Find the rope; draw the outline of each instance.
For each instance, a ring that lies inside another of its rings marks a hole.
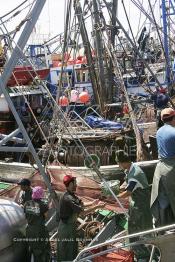
[[[129,19],[126,9],[125,5],[123,0],[122,0],[122,4],[124,9],[124,13],[125,13],[128,24],[130,30],[132,35],[133,40],[136,46],[136,42],[135,39],[131,25]]]
[[[131,0],[136,7],[140,10],[141,10],[141,12],[145,14],[145,15],[149,20],[151,23],[155,25],[154,21],[151,17],[145,10],[143,7],[144,6],[139,6],[139,5],[135,0]],[[175,40],[174,42],[173,38],[171,38],[168,34],[167,37],[171,42],[175,44]],[[157,24],[158,29],[163,33],[164,33],[162,28]]]
[[[151,12],[154,22],[154,23],[156,27],[156,29],[160,43],[164,54],[164,56],[166,60],[167,63],[167,57],[166,56],[164,47],[162,41],[158,27],[155,17],[151,4],[150,0],[148,0],[149,5]]]
[[[128,95],[122,76],[118,63],[118,60],[115,52],[113,46],[108,44],[109,42],[110,37],[108,31],[106,31],[107,39],[106,38],[104,34],[101,29],[101,33],[103,36],[104,41],[106,48],[106,49],[113,63],[114,68],[114,72],[119,81],[119,83],[125,95],[126,100],[129,108],[131,119],[136,138],[137,146],[137,159],[138,161],[145,158],[144,152],[142,146],[142,140],[140,132],[137,125],[135,114],[132,108]],[[104,17],[102,14],[103,20],[103,24],[105,28],[106,26]],[[107,4],[106,1],[107,0],[103,0],[105,4]]]
[[[139,30],[136,36],[137,39],[138,37],[138,36],[142,28],[144,27],[148,18],[147,15],[144,21],[143,22],[141,27],[140,25],[140,31]],[[148,10],[146,12],[150,17],[151,11],[149,9],[149,7],[148,6]],[[155,6],[158,0],[155,0],[154,4],[153,5],[152,4],[153,8],[155,8]],[[140,14],[143,13],[139,8],[140,12]],[[142,1],[141,6],[143,6],[143,0]]]
[[[29,1],[27,0],[24,1],[19,5],[15,8],[10,11],[4,15],[0,17],[0,19],[2,19],[15,11],[27,2]],[[37,0],[33,0],[35,1]]]
[[[140,10],[139,19],[138,25],[136,39],[140,30],[141,18],[142,12]],[[143,4],[143,0],[142,1],[142,6]]]
[[[24,10],[30,6],[32,5],[30,4],[26,6],[22,9],[18,11],[10,17],[1,23],[0,26],[4,23],[6,23],[12,20],[12,18],[13,18],[18,15]],[[1,20],[3,19],[1,18],[0,18]]]
[[[148,91],[149,93],[153,93],[153,92],[149,86],[146,87],[144,86],[145,80],[144,83],[142,83],[138,80],[140,79],[138,77],[137,80],[141,87],[142,87],[146,90],[144,91]],[[129,57],[123,45],[119,36],[118,34],[117,36],[119,41],[122,48],[124,52],[126,57]],[[110,17],[111,19],[111,13],[108,7],[107,9]],[[131,63],[131,66],[135,73],[136,73],[135,68]],[[129,72],[128,74],[132,77],[131,73]],[[120,62],[119,63],[120,65]],[[147,88],[149,89],[146,89]]]

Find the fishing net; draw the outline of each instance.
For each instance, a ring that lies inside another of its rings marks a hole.
[[[128,251],[121,249],[115,252],[100,256],[93,258],[93,262],[133,262],[134,260],[134,253],[132,251]]]

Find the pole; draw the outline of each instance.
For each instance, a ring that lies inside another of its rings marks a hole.
[[[168,90],[170,86],[170,59],[169,46],[168,31],[167,18],[166,1],[167,0],[162,0],[162,12],[163,28],[164,43],[164,47],[166,62],[166,78],[165,78],[168,86]]]
[[[110,102],[113,102],[113,98],[115,97],[118,92],[116,85],[114,87],[113,78],[113,64],[111,59],[110,57],[109,70],[109,89],[107,94],[109,103]],[[112,15],[111,20],[112,25],[111,34],[111,43],[113,47],[114,48],[115,48],[115,44],[116,28],[116,17],[118,14],[118,0],[113,0],[112,5],[112,9],[113,11],[111,15]]]
[[[92,86],[94,94],[95,101],[98,105],[99,104],[101,112],[103,112],[104,106],[102,102],[101,101],[98,82],[96,74],[93,60],[91,50],[88,36],[83,17],[83,11],[81,7],[80,2],[79,0],[74,0],[74,6],[76,14],[78,19],[80,30],[81,35],[85,52],[87,60],[87,62],[89,66],[89,72],[92,84]]]
[[[93,5],[93,9],[94,23],[94,28],[93,28],[95,39],[94,44],[95,42],[97,52],[96,55],[96,57],[98,65],[99,77],[100,94],[101,100],[102,98],[105,99],[106,97],[106,88],[104,66],[103,61],[104,63],[103,55],[103,51],[104,51],[102,42],[102,38],[100,33],[100,29],[99,29],[101,25],[99,14],[99,7],[96,0],[94,0],[92,1]]]

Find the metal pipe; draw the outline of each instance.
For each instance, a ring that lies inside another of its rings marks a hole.
[[[69,112],[69,114],[70,116],[72,112],[73,113],[86,125],[89,129],[93,130],[94,133],[94,130],[85,122],[83,118],[81,118],[79,114],[75,113],[77,112],[73,110]]]
[[[0,142],[0,147],[8,141],[12,139],[11,138],[19,134],[20,130],[19,128],[17,129],[9,134],[10,135],[5,136]]]
[[[171,229],[175,228],[175,224],[170,225],[166,226],[165,226],[148,230],[124,236],[110,240],[107,241],[90,247],[86,248],[79,253],[76,259],[77,260],[85,253],[89,251],[103,247],[107,245],[111,245],[115,243],[126,239],[126,238],[128,239],[138,237],[149,234],[156,233],[162,231],[170,230]]]
[[[163,27],[164,43],[164,47],[166,59],[166,80],[168,84],[168,88],[170,84],[170,64],[169,47],[169,43],[167,35],[168,35],[167,24],[167,17],[166,4],[166,0],[162,0],[162,6],[161,4],[162,9],[162,13]]]
[[[29,152],[29,147],[14,147],[16,146],[11,147],[5,146],[1,146],[0,148],[0,152]]]
[[[57,230],[50,238],[49,241],[53,241],[51,240],[58,234]]]
[[[88,107],[85,114],[85,118],[87,115],[87,113],[89,110],[90,109],[96,114],[100,117],[102,116],[99,114],[98,113],[96,110],[91,107]]]

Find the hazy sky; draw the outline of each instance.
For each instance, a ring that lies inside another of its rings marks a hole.
[[[33,34],[33,38],[36,37],[40,34],[42,39],[44,33],[46,39],[50,38],[59,33],[64,31],[64,24],[65,6],[66,0],[46,0],[46,3],[41,14],[36,26],[37,35]],[[140,15],[140,11],[132,4],[131,0],[124,0],[131,25],[135,34],[138,30],[139,24],[142,25],[144,20],[144,15]],[[5,0],[1,6],[0,11],[0,17],[6,13],[24,1],[22,0]],[[23,18],[24,18],[26,13],[29,9],[29,7],[15,18],[5,24],[9,31],[14,29],[16,25],[18,25]],[[124,26],[128,31],[128,26],[121,2],[121,0],[119,0],[119,7],[118,16]],[[140,2],[143,2],[143,7],[148,11],[148,5],[146,0],[140,0]],[[155,13],[156,17],[160,20],[160,11],[158,7]],[[151,0],[151,2],[153,5],[156,0]],[[32,2],[32,0],[28,0],[28,4]],[[149,24],[147,21],[146,24],[149,28]],[[158,5],[161,0],[157,0]],[[85,0],[81,0],[82,3]]]
[[[36,31],[42,34],[50,35],[51,37],[63,31],[64,31],[64,9],[65,1],[67,0],[46,0],[46,2],[38,21],[36,27]],[[0,11],[0,16],[2,16],[23,2],[23,0],[5,0],[1,6]],[[6,26],[9,31],[14,29],[20,22],[24,18],[26,14],[29,10],[29,7],[22,11],[17,17],[6,23],[5,24]],[[28,0],[29,4],[33,2],[33,0]],[[21,10],[26,4],[20,8]]]

